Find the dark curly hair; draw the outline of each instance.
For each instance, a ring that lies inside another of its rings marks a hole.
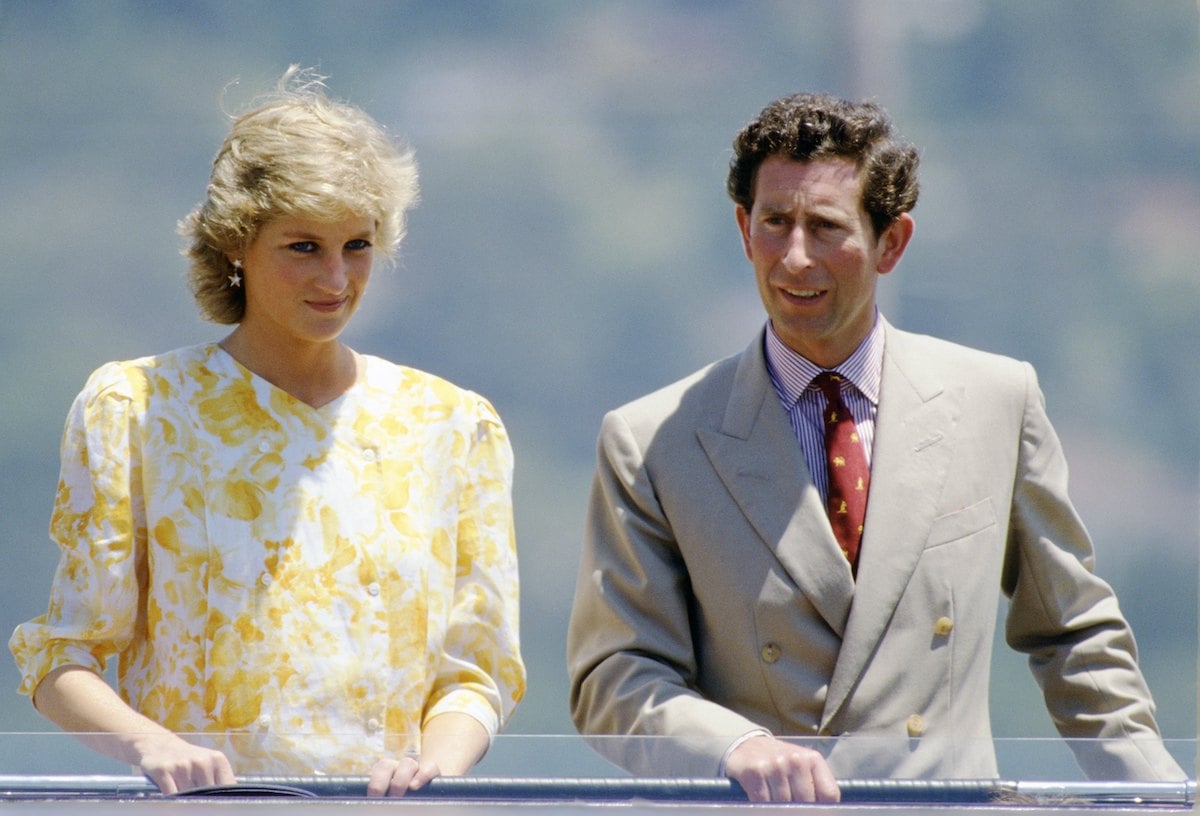
[[[863,184],[863,206],[879,236],[898,216],[915,208],[918,195],[917,167],[919,162],[917,148],[894,137],[890,119],[885,111],[874,102],[855,103],[824,94],[800,93],[783,97],[770,103],[738,133],[733,142],[734,155],[730,163],[726,189],[732,200],[749,211],[753,204],[757,171],[768,157],[779,155],[802,162],[838,157],[852,159],[859,169]]]

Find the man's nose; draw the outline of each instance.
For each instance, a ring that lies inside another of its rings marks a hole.
[[[810,236],[801,226],[797,225],[788,234],[784,257],[784,263],[788,268],[799,269],[806,268],[811,265],[812,258],[809,243]]]

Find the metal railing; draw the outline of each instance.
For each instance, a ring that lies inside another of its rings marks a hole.
[[[1027,782],[1008,780],[848,780],[839,780],[843,803],[987,804],[1064,804],[1192,807],[1195,802],[1196,782]],[[536,802],[572,801],[577,802],[647,801],[654,802],[747,802],[747,796],[737,783],[727,779],[612,778],[439,777],[406,797],[485,802],[531,801]],[[125,799],[165,798],[146,777],[131,775],[0,775],[0,800]],[[242,777],[237,785],[202,788],[176,795],[183,797],[231,797],[253,798],[285,796],[351,799],[366,797],[366,776]]]

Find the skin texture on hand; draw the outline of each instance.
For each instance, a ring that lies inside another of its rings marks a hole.
[[[840,802],[840,793],[834,776],[823,756],[814,750],[795,745],[765,735],[750,738],[731,752],[726,762],[726,775],[740,784],[752,802]]]
[[[135,741],[138,753],[143,757],[137,763],[145,775],[165,794],[172,794],[195,788],[236,784],[237,780],[227,757],[218,751],[192,745],[174,734],[147,735]]]
[[[368,797],[403,796],[408,790],[416,790],[437,776],[458,776],[467,772],[485,754],[490,742],[490,737],[483,725],[469,715],[451,712],[438,715],[427,722],[423,730],[420,755],[380,759],[372,768],[369,776],[367,793]]]
[[[172,794],[198,787],[234,784],[236,779],[229,760],[221,752],[193,745],[172,732],[135,711],[96,673],[80,666],[64,666],[50,673],[38,684],[33,701],[41,714],[67,732],[75,733],[84,744],[103,755],[141,767],[144,774],[165,794]]]
[[[36,688],[34,699],[38,711],[65,731],[76,734],[84,744],[103,755],[138,766],[165,795],[200,787],[238,783],[229,759],[219,751],[196,746],[130,708],[101,676],[81,666],[65,666],[48,674]],[[419,756],[387,757],[374,762],[368,777],[368,797],[398,796],[421,787],[439,775],[457,776],[465,773],[485,754],[491,739],[483,725],[469,715],[452,712],[439,715],[425,723]]]

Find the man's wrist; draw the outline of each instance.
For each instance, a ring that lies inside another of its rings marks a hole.
[[[726,767],[728,759],[735,750],[747,741],[756,737],[770,737],[771,733],[763,729],[757,729],[743,735],[738,738],[726,749],[721,758],[718,769],[718,776],[722,777],[726,777]]]

